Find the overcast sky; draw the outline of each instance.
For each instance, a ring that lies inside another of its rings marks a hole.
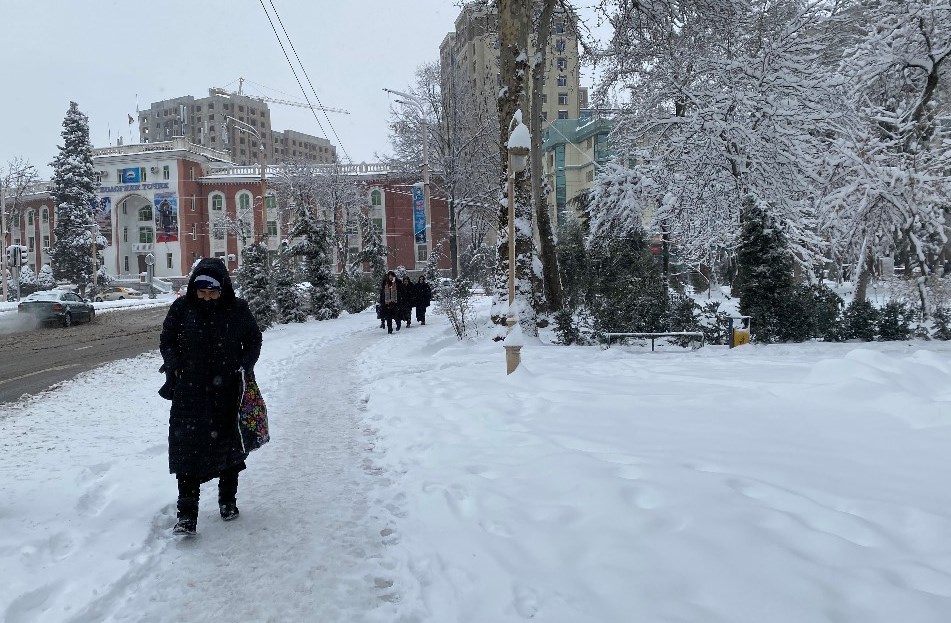
[[[114,143],[119,131],[129,143],[128,113],[135,116],[136,100],[143,110],[154,101],[186,95],[205,96],[210,86],[237,88],[238,76],[286,93],[269,95],[298,100],[304,99],[258,0],[0,0],[3,87],[0,99],[0,167],[16,155],[28,159],[46,179],[51,173],[49,166],[61,141],[61,123],[72,99],[89,118],[93,146],[107,146],[110,126]],[[325,135],[309,110],[270,104],[274,129],[294,129],[327,138],[347,151],[354,162],[374,161],[374,154],[388,151],[386,121],[391,97],[382,88],[404,89],[413,82],[415,69],[424,62],[437,61],[439,44],[452,27],[458,12],[455,0],[273,0],[323,104],[351,111],[349,115],[329,113],[340,140],[335,139],[323,116]],[[246,91],[268,94],[249,84]],[[137,125],[132,126],[134,142],[138,140]]]

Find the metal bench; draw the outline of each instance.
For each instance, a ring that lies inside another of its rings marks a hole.
[[[702,332],[614,332],[610,333],[605,333],[607,340],[607,346],[610,347],[613,338],[618,338],[629,337],[651,339],[651,348],[653,352],[655,348],[655,339],[662,337],[692,337],[699,338],[702,347],[705,343],[704,336]]]

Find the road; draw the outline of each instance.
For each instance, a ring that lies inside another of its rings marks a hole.
[[[36,394],[60,382],[73,378],[78,374],[114,360],[131,357],[158,348],[161,325],[167,313],[167,307],[113,311],[109,313],[100,313],[92,324],[80,324],[67,328],[56,326],[0,334],[0,404],[18,400],[25,394]],[[161,380],[157,371],[154,380],[157,390]],[[11,312],[0,314],[6,319],[11,318]]]

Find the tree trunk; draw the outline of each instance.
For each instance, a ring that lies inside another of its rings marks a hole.
[[[448,201],[449,217],[449,247],[451,267],[451,277],[455,280],[458,276],[458,244],[457,223],[456,208],[454,198],[451,193]]]
[[[542,82],[554,8],[556,0],[543,0],[543,6],[538,26],[534,57],[532,63],[531,113],[529,122],[532,144],[531,157],[532,199],[535,209],[540,248],[540,256],[548,311],[553,312],[560,310],[564,303],[564,297],[552,224],[547,200],[542,191],[543,180],[542,169],[542,149],[543,139],[541,114],[542,110]]]
[[[523,88],[524,78],[528,69],[528,38],[531,4],[522,0],[498,0],[499,18],[500,72],[505,84],[498,98],[500,133],[500,157],[503,164],[503,176],[501,180],[502,196],[506,196],[507,191],[509,126],[517,110],[527,111],[527,99]],[[516,296],[529,304],[521,307],[520,323],[524,332],[531,335],[537,335],[535,277],[533,267],[534,247],[531,229],[533,218],[528,173],[524,172],[515,176],[515,218],[523,227],[516,227],[515,241],[508,240],[507,234],[509,225],[507,202],[503,200],[499,215],[499,232],[497,285],[498,297],[508,292],[508,244],[515,244],[515,264]],[[499,307],[493,313],[493,320],[499,324],[504,324],[504,315]],[[526,232],[525,223],[529,226]]]
[[[874,265],[874,259],[871,253],[867,253],[863,264],[860,266],[854,298],[855,302],[864,302],[867,298],[867,289],[871,279]]]

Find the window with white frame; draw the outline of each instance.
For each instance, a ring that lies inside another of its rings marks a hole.
[[[211,201],[211,207],[213,211],[223,211],[224,196],[219,194],[213,194]]]
[[[382,194],[380,190],[374,189],[371,193],[371,206],[382,206]]]
[[[139,243],[153,243],[154,237],[154,230],[150,227],[139,227]]]
[[[41,209],[41,222],[44,223],[49,223],[49,210],[46,206]]]
[[[416,244],[416,259],[417,263],[426,262],[428,259],[427,244]]]

